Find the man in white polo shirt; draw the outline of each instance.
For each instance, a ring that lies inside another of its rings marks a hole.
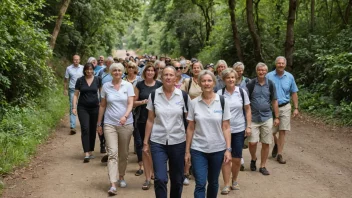
[[[73,114],[72,109],[73,108],[75,104],[73,104],[73,98],[77,79],[83,76],[83,65],[80,65],[80,56],[78,55],[74,55],[73,58],[73,64],[72,64],[66,68],[65,76],[64,81],[64,95],[68,95],[69,96],[70,108],[70,134],[72,135],[76,134],[76,128],[75,130],[76,124],[76,116]]]

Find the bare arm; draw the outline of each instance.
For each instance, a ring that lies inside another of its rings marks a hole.
[[[251,112],[251,108],[249,104],[247,105],[244,106],[244,107],[246,115],[246,119],[247,125],[245,132],[245,136],[247,137],[251,135],[251,119],[252,117]]]
[[[274,120],[274,126],[278,126],[280,122],[279,119],[279,114],[278,101],[276,100],[272,100],[272,105],[274,112],[275,117]]]
[[[145,137],[143,141],[143,152],[145,152],[148,156],[149,154],[149,141],[151,134],[152,128],[154,123],[155,115],[154,111],[150,111],[149,109],[148,114],[148,118],[146,123],[145,132]]]
[[[73,99],[72,108],[72,113],[75,115],[77,115],[77,111],[76,106],[78,100],[79,90],[75,90]]]
[[[189,164],[189,165],[191,164],[191,160],[190,149],[192,141],[195,128],[195,122],[193,121],[188,121],[188,124],[186,136],[186,142],[185,159],[185,164]]]
[[[101,125],[102,119],[106,109],[106,99],[104,98],[102,98],[100,103],[99,112],[97,124],[97,130],[98,134],[102,135],[102,129]]]
[[[223,121],[222,122],[222,129],[226,144],[226,148],[231,148],[231,137],[230,122],[229,120],[225,120]],[[232,158],[231,153],[231,152],[227,150],[225,151],[224,162],[226,163],[230,162]]]
[[[295,117],[299,114],[298,105],[298,96],[297,92],[293,92],[291,96],[293,101],[294,107],[293,117]]]
[[[128,102],[126,111],[124,115],[120,118],[120,124],[123,125],[126,123],[127,119],[131,112],[133,108],[133,106],[134,96],[129,96],[128,98]]]
[[[133,103],[133,107],[137,107],[148,103],[148,100],[147,99],[139,101],[138,102],[139,94],[139,89],[136,87],[134,87],[134,91],[135,95]]]

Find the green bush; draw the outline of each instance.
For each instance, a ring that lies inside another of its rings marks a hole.
[[[51,91],[47,91],[41,94],[38,98],[34,100],[26,107],[21,108],[17,106],[15,107],[8,107],[6,113],[0,123],[0,174],[5,174],[10,172],[14,167],[22,165],[29,161],[31,155],[35,153],[37,145],[43,142],[49,135],[51,130],[57,123],[67,110],[68,106],[67,98],[63,94],[63,89],[56,89]]]

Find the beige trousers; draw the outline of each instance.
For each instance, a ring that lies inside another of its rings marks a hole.
[[[104,136],[105,136],[107,152],[109,157],[108,162],[108,168],[109,178],[111,183],[118,181],[117,170],[118,170],[120,176],[124,176],[126,169],[128,161],[129,145],[133,131],[133,124],[122,126],[115,126],[107,124],[104,124]],[[119,162],[117,167],[117,156]]]

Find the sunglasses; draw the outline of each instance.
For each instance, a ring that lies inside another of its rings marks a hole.
[[[134,67],[133,66],[129,66],[128,69],[134,69]]]
[[[175,70],[182,70],[186,67],[175,67]]]

